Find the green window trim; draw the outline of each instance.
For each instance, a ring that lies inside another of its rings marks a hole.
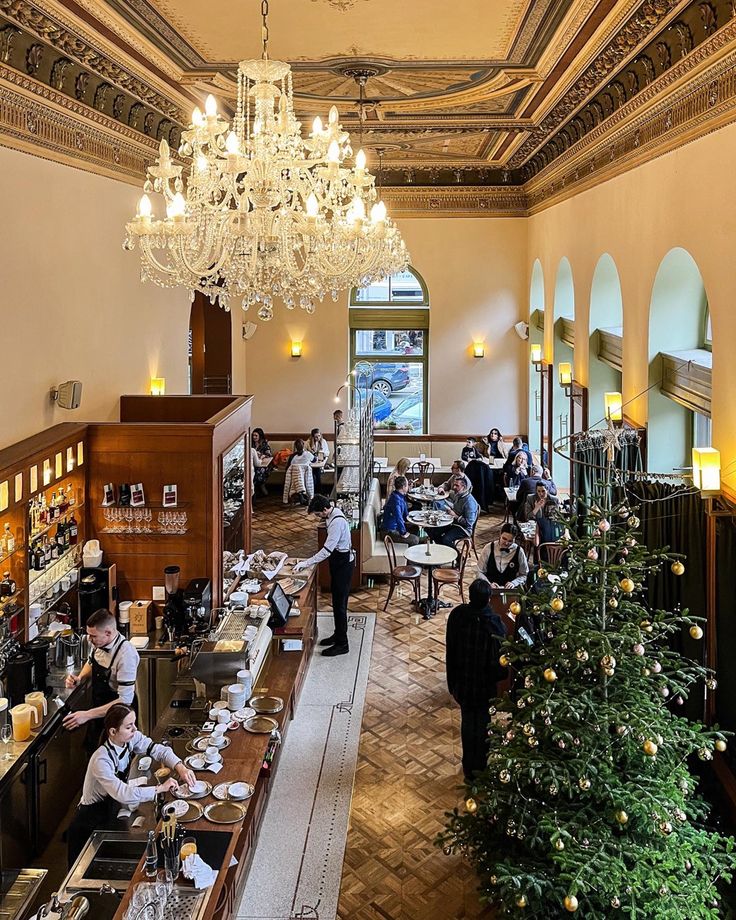
[[[358,288],[352,288],[350,292],[349,307],[356,307],[362,310],[371,310],[377,307],[399,307],[403,309],[418,309],[429,307],[429,298],[427,286],[422,276],[410,265],[405,268],[415,277],[421,288],[423,296],[420,304],[410,300],[402,301],[400,298],[382,302],[378,301],[362,302],[357,300],[357,292]]]

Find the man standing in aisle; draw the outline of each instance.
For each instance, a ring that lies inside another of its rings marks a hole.
[[[332,657],[345,654],[349,652],[347,633],[347,606],[355,560],[352,548],[349,524],[341,509],[334,506],[325,495],[315,495],[308,506],[308,513],[316,515],[319,520],[325,522],[327,527],[327,534],[323,547],[311,557],[298,563],[293,569],[294,573],[328,559],[329,563],[334,624],[334,634],[330,637],[320,640],[320,645],[327,646],[322,653],[323,656]]]
[[[93,650],[78,675],[69,675],[66,679],[66,688],[71,688],[89,679],[91,683],[91,709],[69,713],[63,720],[64,727],[69,730],[88,725],[85,747],[91,754],[98,746],[106,713],[114,703],[123,703],[136,709],[135,684],[140,657],[134,646],[118,631],[115,617],[108,609],[100,609],[91,615],[86,622],[86,632]]]

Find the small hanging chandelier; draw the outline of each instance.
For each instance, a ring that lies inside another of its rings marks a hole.
[[[310,313],[328,293],[336,301],[341,290],[368,285],[404,269],[410,259],[401,236],[376,193],[374,177],[367,171],[365,153],[360,149],[354,158],[348,133],[342,129],[337,108],[331,107],[326,127],[315,117],[310,136],[304,140],[294,110],[291,65],[268,58],[268,0],[261,0],[263,58],[239,63],[237,107],[232,126],[220,116],[214,96],[207,97],[204,114],[195,108],[190,127],[183,133],[179,154],[187,164],[185,181],[183,167],[173,162],[168,144],[162,139],[156,164],[149,167],[136,217],[126,225],[125,249],[140,247],[142,278],[166,287],[182,286],[205,294],[228,310],[234,300],[245,309],[255,306],[262,321],[272,318],[274,298],[281,298],[289,310],[298,305]],[[162,195],[166,217],[155,218],[151,194]]]

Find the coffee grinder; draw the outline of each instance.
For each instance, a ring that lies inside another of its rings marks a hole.
[[[185,613],[185,619],[188,631],[192,635],[200,635],[209,631],[211,615],[211,584],[208,578],[198,578],[190,581],[183,593],[183,602]]]
[[[164,583],[167,596],[164,609],[164,624],[170,642],[177,636],[182,635],[186,630],[186,615],[182,592],[179,588],[180,567],[176,565],[171,565],[164,568]]]

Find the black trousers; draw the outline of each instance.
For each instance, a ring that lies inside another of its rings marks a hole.
[[[333,551],[329,558],[329,566],[331,581],[331,589],[334,623],[335,645],[348,645],[347,632],[347,623],[348,601],[351,585],[352,576],[355,564],[350,552]]]
[[[486,768],[489,747],[488,730],[490,719],[487,705],[483,707],[461,705],[461,726],[462,760],[463,772],[466,779],[471,779],[476,772],[482,771]]]

